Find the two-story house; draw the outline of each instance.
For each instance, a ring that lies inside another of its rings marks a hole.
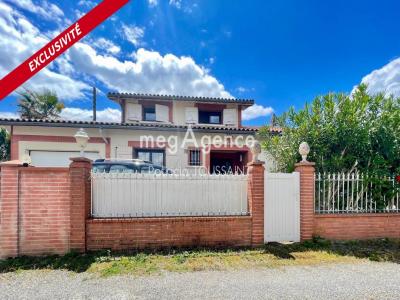
[[[11,160],[20,159],[29,156],[34,166],[68,166],[70,157],[75,157],[79,155],[79,148],[75,140],[74,136],[78,129],[82,128],[86,131],[90,138],[85,151],[85,156],[92,159],[104,158],[109,159],[143,159],[171,169],[185,169],[192,170],[196,168],[203,167],[212,172],[217,168],[222,166],[229,167],[233,170],[243,170],[252,156],[247,143],[257,132],[256,128],[242,126],[241,114],[243,110],[254,104],[253,100],[176,96],[134,94],[128,93],[109,93],[108,98],[121,106],[121,123],[88,121],[5,119],[0,119],[0,125],[7,128],[11,134]]]

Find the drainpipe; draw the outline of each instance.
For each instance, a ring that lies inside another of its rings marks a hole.
[[[100,132],[101,137],[105,143],[105,144],[109,144],[109,142],[104,136],[103,132],[103,128],[101,127],[97,128],[99,129],[99,134]]]
[[[11,125],[10,132],[10,160],[17,159],[13,157],[12,157],[14,145],[13,144],[13,135],[14,127],[15,126]]]
[[[98,129],[101,136],[101,137],[106,145],[110,144],[109,143],[109,140],[105,137],[104,136],[103,129],[104,128],[100,127]],[[107,155],[108,154],[104,155],[107,156]],[[111,157],[111,152],[110,155]],[[107,148],[107,146],[105,147]],[[107,149],[106,150],[107,153]],[[105,158],[107,158],[106,156]]]
[[[21,256],[20,255],[20,234],[21,236],[20,228],[21,218],[21,214],[20,210],[21,210],[20,191],[20,170],[17,170],[17,257]]]
[[[96,108],[97,110],[96,106],[97,107],[96,101],[97,103],[96,94],[96,88],[97,87],[93,86],[93,106],[92,104],[93,108],[93,121],[95,122],[97,117],[96,113],[97,115]]]

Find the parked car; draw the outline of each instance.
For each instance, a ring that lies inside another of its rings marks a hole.
[[[117,160],[97,159],[92,165],[93,172],[98,173],[156,173],[156,172],[160,173],[171,174],[172,172],[165,167],[156,165],[151,162],[137,159],[129,160]]]

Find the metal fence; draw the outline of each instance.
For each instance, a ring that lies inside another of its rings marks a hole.
[[[353,173],[346,174],[342,173],[332,174],[320,173],[315,175],[315,213],[368,213],[391,212],[400,212],[399,206],[400,194],[400,186],[394,177],[384,177],[370,176],[365,174]]]
[[[215,216],[248,215],[247,192],[247,175],[193,175],[118,173],[92,173],[92,216],[97,218],[130,217],[190,216]]]

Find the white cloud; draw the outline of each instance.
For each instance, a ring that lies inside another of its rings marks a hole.
[[[43,0],[39,3],[34,3],[30,0],[7,0],[11,3],[12,3],[22,9],[38,15],[48,20],[53,20],[60,21],[64,15],[63,11],[56,5],[45,0]]]
[[[0,112],[0,118],[10,118],[8,119],[12,118],[11,119],[19,118],[19,114],[18,113],[8,112]]]
[[[181,0],[170,0],[169,3],[170,5],[174,6],[178,9],[180,9],[182,5]]]
[[[235,89],[240,93],[243,93],[247,91],[249,91],[244,87],[240,86]]]
[[[109,53],[114,54],[114,55],[117,54],[121,51],[121,48],[113,43],[113,42],[107,39],[101,37],[101,38],[98,39],[92,42],[92,45],[98,49],[98,50],[102,50]]]
[[[150,7],[153,7],[158,5],[158,0],[148,0],[148,3]]]
[[[367,84],[368,84],[368,91],[373,94],[382,92],[386,95],[392,95],[400,98],[400,58],[397,58],[379,69],[375,70],[369,74],[364,77],[361,82]]]
[[[189,14],[193,13],[194,10],[198,8],[198,4],[196,3],[191,3],[185,2],[183,6],[183,0],[169,0],[169,4],[179,10],[181,10],[185,13]]]
[[[93,116],[92,110],[86,109],[76,108],[70,107],[66,107],[60,114],[61,119],[68,120],[91,121]],[[96,117],[97,115],[97,121],[108,122],[121,122],[121,112],[117,109],[107,108],[103,110],[97,110]]]
[[[250,107],[243,111],[242,115],[242,119],[245,120],[250,120],[255,119],[260,117],[264,117],[272,114],[274,110],[273,109],[272,107],[265,107],[261,105],[254,104],[254,105]]]
[[[114,57],[99,55],[91,46],[81,43],[77,43],[70,51],[69,56],[76,69],[85,73],[91,74],[110,88],[119,91],[146,93],[167,94],[218,97],[233,97],[225,89],[223,85],[214,77],[210,75],[208,70],[201,66],[197,65],[195,61],[190,57],[178,57],[172,54],[161,55],[155,51],[150,51],[140,48],[133,54],[134,61],[121,61]]]
[[[50,39],[45,35],[36,27],[29,22],[26,18],[6,4],[0,2],[0,77],[4,76],[33,54],[32,53],[45,45]],[[62,100],[69,100],[78,99],[84,97],[84,91],[91,88],[84,83],[74,79],[69,76],[63,75],[56,72],[48,66],[24,84],[26,88],[38,89],[47,88],[56,92]],[[61,59],[67,56],[62,56],[56,62],[64,63]],[[64,62],[65,67],[68,68],[68,62]]]
[[[23,86],[27,88],[35,90],[40,90],[44,88],[55,91],[58,96],[61,100],[67,101],[74,100],[84,100],[86,97],[83,91],[92,89],[91,87],[85,83],[73,79],[68,76],[53,72],[46,68],[42,70],[38,73],[30,80]]]
[[[195,62],[191,57],[183,56],[179,57],[172,54],[161,55],[158,51],[151,51],[140,48],[128,59],[123,60],[113,56],[121,51],[117,45],[107,39],[101,38],[89,45],[93,40],[87,43],[81,42],[74,45],[69,50],[27,82],[24,86],[28,88],[37,89],[47,88],[56,92],[64,102],[88,98],[85,94],[89,92],[92,88],[83,81],[91,82],[94,78],[103,83],[107,88],[120,91],[145,93],[166,94],[218,97],[233,97],[215,77],[211,75],[209,70]],[[49,41],[49,36],[32,24],[14,8],[0,1],[0,77],[5,75]],[[101,47],[105,51],[98,51]]]
[[[75,9],[74,12],[76,16],[77,19],[79,19],[84,15],[86,14],[78,9]]]
[[[255,90],[255,88],[249,88],[241,86],[239,86],[234,90],[240,94],[252,92],[256,91]]]
[[[131,25],[122,24],[122,30],[124,38],[129,42],[133,44],[134,46],[138,46],[142,44],[142,39],[144,36],[144,28],[142,27]]]
[[[78,3],[79,6],[85,6],[83,7],[91,8],[95,6],[97,4],[93,1],[87,0],[80,0]]]
[[[59,117],[64,120],[88,121],[92,121],[92,110],[71,107],[67,107],[63,109]],[[105,109],[97,111],[97,121],[108,122],[117,122],[117,123],[121,121],[121,112],[117,109],[109,108],[105,108]],[[19,118],[19,114],[15,112],[0,112],[0,118]]]

